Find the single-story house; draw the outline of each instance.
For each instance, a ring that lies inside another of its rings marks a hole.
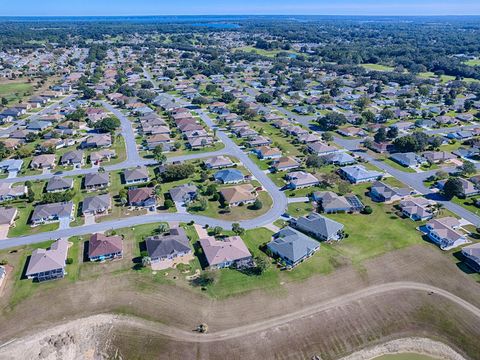
[[[469,245],[462,248],[461,252],[462,254],[465,259],[465,263],[472,269],[477,272],[480,272],[480,243],[474,243],[476,244]]]
[[[313,255],[320,247],[319,243],[300,232],[290,227],[285,227],[275,234],[273,235],[273,239],[267,244],[267,248],[273,255],[277,256],[285,262],[287,266],[293,267],[297,265]]]
[[[152,267],[158,270],[174,267],[180,263],[187,264],[193,259],[193,254],[189,240],[183,228],[178,227],[170,229],[169,233],[147,237],[145,241],[147,251],[151,260]]]
[[[440,246],[441,250],[448,250],[464,244],[468,242],[466,235],[458,231],[460,227],[460,222],[456,218],[450,217],[446,217],[442,218],[436,219],[431,220],[426,224],[427,234],[430,239],[435,243]]]
[[[231,236],[218,241],[213,237],[202,238],[199,241],[207,261],[210,268],[221,268],[232,267],[241,268],[248,267],[253,265],[253,257],[240,236]]]
[[[240,170],[234,169],[226,169],[216,172],[214,175],[215,180],[220,183],[225,184],[236,184],[244,181],[245,179],[244,175],[243,174]]]
[[[388,204],[394,202],[399,201],[412,194],[412,190],[408,188],[400,188],[394,187],[380,181],[376,181],[371,186],[369,194],[373,201],[380,202],[384,202]]]
[[[73,178],[65,178],[58,176],[53,176],[55,177],[50,178],[47,184],[46,189],[47,192],[61,192],[69,190],[73,188]]]
[[[171,189],[169,191],[170,196],[174,202],[176,202],[186,204],[190,203],[190,202],[195,200],[197,196],[198,190],[196,186],[191,184],[184,184],[179,186],[178,186]]]
[[[234,165],[230,158],[221,155],[219,156],[215,156],[208,159],[204,161],[205,167],[208,169],[217,169],[226,167],[230,167]]]
[[[291,189],[299,189],[312,186],[315,186],[319,184],[319,179],[312,174],[302,171],[297,171],[289,173],[286,176],[287,180],[289,181],[288,186]]]
[[[241,204],[249,204],[255,202],[257,195],[254,187],[250,184],[245,184],[241,185],[238,185],[221,189],[220,193],[222,197],[227,204],[231,206],[237,206]]]
[[[372,170],[368,170],[362,165],[354,165],[350,166],[342,167],[339,171],[341,176],[345,178],[349,181],[354,184],[378,180],[382,178],[383,174],[380,172]]]
[[[67,152],[66,153],[62,155],[61,159],[60,164],[64,166],[67,165],[78,166],[83,165],[84,161],[84,155],[83,151],[79,150],[75,150]]]
[[[82,204],[82,213],[84,216],[88,215],[92,215],[107,214],[112,207],[112,200],[110,194],[103,194],[105,195],[100,195],[88,197],[85,197]]]
[[[0,202],[8,201],[11,200],[18,199],[27,195],[28,191],[26,186],[24,185],[19,185],[13,186],[12,184],[6,183],[0,183]]]
[[[145,167],[137,167],[137,168],[125,170],[123,174],[125,184],[131,184],[144,183],[149,181],[149,177],[147,168]]]
[[[56,156],[53,154],[41,154],[43,155],[38,155],[33,157],[30,164],[30,167],[34,169],[53,169],[55,166],[56,160]]]
[[[123,257],[123,241],[121,236],[107,236],[103,234],[99,233],[94,233],[90,238],[88,245],[88,257],[90,261],[101,261],[119,258]]]
[[[155,192],[153,187],[143,187],[145,188],[130,189],[128,192],[128,202],[130,206],[149,208],[154,208],[156,205],[156,199]]]
[[[5,225],[14,226],[15,222],[15,219],[18,213],[18,212],[17,208],[13,207],[0,207],[0,225]]]
[[[266,160],[274,159],[278,159],[282,156],[282,152],[277,148],[272,148],[268,146],[262,146],[253,150],[252,150],[257,156],[260,159],[268,159]]]
[[[292,157],[282,157],[273,161],[272,165],[275,170],[280,171],[285,171],[295,169],[301,166],[300,162],[295,159]]]
[[[34,226],[46,223],[50,223],[59,221],[63,219],[70,219],[72,222],[74,219],[74,203],[71,201],[67,202],[63,202],[46,204],[41,204],[36,206],[31,217],[31,224]]]
[[[84,184],[84,188],[88,190],[97,190],[106,189],[109,185],[110,181],[109,180],[109,174],[110,173],[107,172],[103,173],[89,173],[85,175]]]
[[[308,215],[291,221],[291,226],[302,232],[319,240],[326,241],[337,241],[343,239],[343,233],[344,225],[340,223],[323,216],[317,213],[312,212]]]
[[[399,202],[399,206],[403,214],[411,219],[415,221],[424,221],[432,218],[434,214],[433,206],[435,205],[435,202],[422,197],[409,197]]]
[[[427,160],[421,156],[416,154],[412,152],[407,152],[409,153],[396,153],[391,155],[390,157],[392,160],[405,167],[415,168],[427,163]]]
[[[312,194],[312,199],[318,203],[322,211],[326,213],[351,212],[361,212],[364,208],[363,204],[358,197],[354,195],[340,196],[330,191],[319,191]]]

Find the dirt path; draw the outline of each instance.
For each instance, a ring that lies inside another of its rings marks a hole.
[[[155,333],[177,341],[200,343],[223,341],[232,339],[275,328],[295,320],[309,317],[321,312],[347,305],[352,302],[364,299],[371,296],[405,290],[426,292],[433,296],[439,296],[452,302],[480,318],[480,309],[457,296],[449,292],[433,286],[412,282],[393,282],[369,287],[358,291],[307,307],[295,312],[250,324],[207,334],[200,334],[193,331],[186,331],[173,326],[164,325],[158,322],[148,321],[134,317],[103,314],[72,321],[52,328],[48,333],[56,334],[70,328],[81,328],[89,324],[94,324],[98,326],[115,324],[121,326],[133,326],[151,333]],[[12,342],[3,346],[3,352],[8,353],[24,346],[45,337],[45,331]]]

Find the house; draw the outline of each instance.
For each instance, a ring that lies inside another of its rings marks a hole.
[[[243,174],[240,170],[234,169],[225,169],[217,172],[214,175],[215,180],[220,183],[225,184],[237,184],[244,181],[245,178]]]
[[[55,168],[56,158],[54,154],[43,154],[41,155],[37,155],[32,158],[30,165],[31,168],[36,169],[51,169]]]
[[[121,236],[107,236],[103,234],[99,233],[91,234],[88,244],[88,257],[91,262],[98,261],[110,260],[120,258],[122,258],[123,254],[123,242]]]
[[[0,225],[4,225],[13,226],[15,225],[15,219],[18,213],[18,212],[17,208],[13,207],[0,207]]]
[[[285,171],[294,169],[299,168],[301,164],[297,160],[292,157],[281,157],[276,160],[275,159],[272,163],[273,168],[277,171]]]
[[[50,178],[47,184],[46,188],[46,192],[54,193],[55,192],[61,192],[69,190],[73,188],[73,178],[65,178],[58,176],[52,176],[54,177]]]
[[[41,204],[36,206],[31,217],[31,222],[32,226],[34,226],[47,223],[51,223],[61,221],[74,221],[74,205],[72,201],[67,202],[63,202],[46,204]]]
[[[342,166],[351,165],[356,163],[356,161],[354,157],[349,154],[345,152],[334,152],[336,153],[325,155],[324,158],[330,164]]]
[[[401,188],[393,187],[382,182],[376,181],[371,186],[369,194],[373,201],[379,202],[383,202],[389,204],[403,199],[408,196],[412,194],[412,190],[408,188]]]
[[[179,186],[178,186],[171,189],[169,191],[170,196],[174,202],[185,204],[188,204],[196,199],[198,191],[197,187],[194,185],[188,184],[184,184]]]
[[[67,152],[66,153],[62,155],[60,163],[63,166],[69,165],[78,167],[79,166],[83,165],[84,161],[84,155],[83,151],[79,150],[75,150]]]
[[[90,160],[92,164],[98,165],[103,161],[109,161],[113,158],[117,156],[116,155],[115,151],[111,150],[101,150],[94,152],[90,153]]]
[[[218,269],[230,267],[241,268],[253,266],[253,258],[251,254],[240,236],[231,236],[218,241],[213,237],[202,238],[199,241],[206,259],[210,268]]]
[[[401,165],[405,167],[415,168],[427,163],[427,160],[421,156],[418,155],[412,152],[407,152],[409,153],[396,153],[390,156],[391,159]]]
[[[267,244],[267,248],[273,255],[278,257],[285,262],[286,265],[290,267],[294,267],[313,255],[320,247],[319,243],[298,231],[290,227],[285,227],[275,234],[273,235],[273,239]]]
[[[178,227],[170,229],[169,233],[147,237],[145,241],[147,251],[151,260],[152,268],[156,270],[162,270],[168,268],[173,268],[180,264],[187,264],[194,259],[192,249],[191,249],[189,240],[183,228]]]
[[[256,201],[257,195],[254,187],[250,184],[245,184],[224,188],[219,191],[226,204],[233,206],[237,206],[243,204],[250,204]]]
[[[310,213],[309,215],[296,219],[291,220],[291,226],[302,232],[319,240],[326,241],[337,241],[343,239],[343,231],[344,225],[335,221],[325,217],[317,213]]]
[[[353,165],[351,166],[342,167],[339,171],[340,175],[352,183],[355,184],[366,182],[380,180],[384,175],[380,172],[372,170],[368,170],[362,165]]]
[[[459,177],[455,178],[460,181],[460,182],[462,189],[462,193],[459,195],[464,198],[474,196],[480,194],[480,191],[472,181]],[[437,182],[437,186],[441,191],[447,181],[447,180],[441,180]]]
[[[344,136],[350,137],[354,137],[357,136],[362,137],[366,136],[366,132],[362,129],[354,127],[348,127],[346,128],[345,128],[337,130],[338,133]]]
[[[469,245],[462,248],[461,252],[463,256],[465,259],[465,263],[472,269],[477,272],[480,272],[480,243],[476,243],[476,244]]]
[[[149,181],[149,177],[147,168],[145,167],[137,167],[137,168],[125,170],[123,174],[124,176],[124,180],[125,184],[131,184],[144,183]]]
[[[59,239],[52,244],[49,249],[37,249],[33,251],[28,264],[25,276],[29,279],[40,282],[54,279],[63,278],[66,273],[65,272],[66,261],[69,245],[67,239]]]
[[[427,233],[428,237],[435,243],[440,246],[441,250],[448,250],[464,244],[468,242],[466,235],[460,232],[459,233],[460,223],[456,218],[450,217],[445,217],[443,218],[430,220],[426,225]]]
[[[422,153],[422,157],[426,159],[428,162],[438,164],[436,163],[441,163],[449,161],[456,158],[455,157],[454,155],[448,152],[444,151],[427,151]]]
[[[82,204],[82,212],[83,216],[92,215],[108,214],[112,207],[112,200],[110,194],[103,194],[105,195],[100,195],[88,197],[85,197]]]
[[[219,156],[215,156],[208,159],[204,161],[204,164],[207,169],[218,169],[226,167],[230,167],[234,165],[230,158],[221,155]]]
[[[155,192],[153,187],[145,187],[143,188],[132,189],[128,190],[128,202],[130,206],[149,208],[153,210],[156,206],[156,201]]]
[[[320,142],[317,142],[313,143],[309,143],[307,146],[309,152],[313,154],[320,155],[327,155],[335,153],[339,151],[336,147],[331,146]]]
[[[81,145],[82,148],[101,148],[110,147],[112,144],[111,134],[107,133],[102,133],[98,134],[94,134],[89,136]]]
[[[21,198],[26,196],[28,191],[26,186],[24,185],[19,185],[13,186],[12,184],[6,183],[0,183],[0,202],[8,201]]]
[[[433,206],[435,205],[435,202],[422,197],[409,197],[399,202],[399,206],[403,214],[411,219],[415,221],[424,221],[432,218],[434,214]]]
[[[31,121],[27,126],[26,128],[29,130],[38,131],[42,131],[52,126],[52,123],[49,121]]]
[[[302,171],[296,171],[294,172],[288,173],[286,176],[287,180],[289,180],[288,186],[289,188],[294,190],[318,185],[320,183],[319,179],[312,174]]]
[[[282,152],[277,148],[272,148],[268,146],[261,146],[251,151],[256,154],[259,159],[264,159],[269,160],[274,159],[278,159],[282,157]]]
[[[0,162],[0,170],[2,170],[11,173],[18,173],[21,169],[23,164],[23,160],[19,159],[7,159]]]
[[[344,196],[340,196],[330,191],[319,191],[312,194],[312,199],[318,203],[322,211],[326,213],[353,212],[360,212],[364,209],[364,205],[357,196],[353,195]]]
[[[89,173],[85,175],[84,184],[84,188],[88,190],[102,190],[108,188],[109,184],[110,184],[109,179],[109,174],[110,173],[107,172],[103,173]]]

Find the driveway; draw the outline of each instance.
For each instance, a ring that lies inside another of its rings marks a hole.
[[[85,225],[89,225],[94,224],[96,223],[96,219],[94,215],[85,215],[85,220],[84,218],[85,222],[84,220]]]
[[[0,240],[6,239],[8,234],[9,228],[10,228],[9,224],[4,224],[0,225]]]
[[[59,230],[66,229],[70,228],[70,224],[71,220],[69,217],[67,217],[59,219]]]

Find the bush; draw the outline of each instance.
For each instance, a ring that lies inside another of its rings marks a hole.
[[[174,202],[170,199],[166,199],[164,203],[164,207],[167,209],[169,209],[173,207],[174,206]]]
[[[363,209],[363,213],[368,215],[373,213],[373,209],[369,206],[368,205]]]
[[[263,205],[263,204],[260,199],[256,199],[252,206],[252,207],[254,210],[258,210],[262,209]]]
[[[0,265],[8,265],[8,260],[6,259],[1,259],[0,261]]]
[[[71,258],[67,258],[66,260],[66,264],[73,264],[73,259]]]

